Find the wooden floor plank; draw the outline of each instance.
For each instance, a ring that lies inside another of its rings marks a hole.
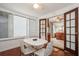
[[[67,51],[66,51],[56,48],[55,47],[52,53],[52,56],[73,56],[75,55],[71,53]]]

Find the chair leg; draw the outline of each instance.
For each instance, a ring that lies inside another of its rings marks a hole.
[[[34,55],[35,57],[35,54]]]
[[[36,55],[34,52],[34,56],[37,56],[39,55]]]

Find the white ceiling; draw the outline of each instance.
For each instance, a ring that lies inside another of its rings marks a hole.
[[[42,6],[38,9],[34,9],[33,7],[33,3],[1,3],[0,6],[3,6],[7,8],[21,12],[29,15],[38,17],[44,15],[55,11],[68,6],[73,4],[71,3],[42,3],[38,5]]]

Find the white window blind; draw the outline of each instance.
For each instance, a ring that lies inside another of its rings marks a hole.
[[[26,36],[26,18],[21,17],[17,16],[13,16],[14,26],[14,37],[21,36]]]

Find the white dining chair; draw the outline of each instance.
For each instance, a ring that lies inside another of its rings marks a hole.
[[[28,55],[36,51],[36,49],[35,49],[31,46],[22,41],[21,44],[21,51],[23,55]]]
[[[35,52],[34,51],[34,55],[41,56],[47,56],[51,55],[51,54],[53,50],[53,44],[54,43],[50,42],[48,43],[46,48],[43,48]]]

